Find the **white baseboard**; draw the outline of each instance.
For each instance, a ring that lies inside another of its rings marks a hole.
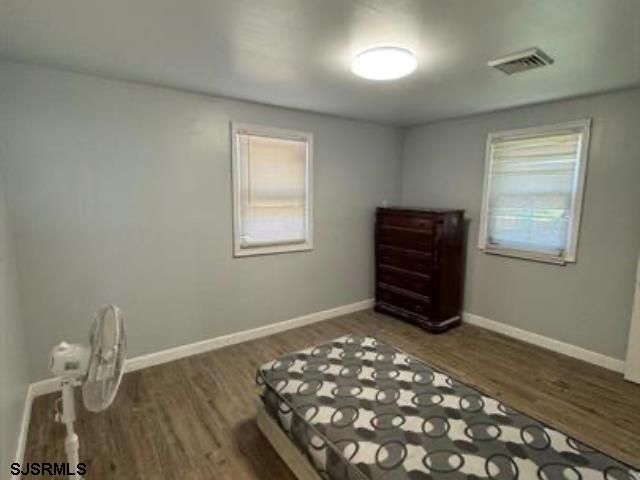
[[[51,393],[60,390],[60,378],[56,377],[52,377],[43,380],[32,383],[29,387],[32,393],[32,398]]]
[[[575,358],[618,372],[623,372],[625,365],[624,361],[557,340],[493,320],[468,312],[464,312],[463,317],[464,321],[470,324],[485,328],[553,351]]]
[[[27,440],[28,430],[30,422],[33,399],[34,398],[32,386],[28,384],[25,396],[25,402],[22,415],[18,437],[16,452],[13,461],[22,465],[24,458]],[[23,476],[10,475],[10,479],[19,479]]]
[[[374,305],[373,299],[367,299],[357,302],[317,312],[272,324],[233,333],[144,355],[127,359],[125,363],[125,373],[169,362],[175,360],[271,335],[288,330],[301,327],[332,318],[370,308]],[[33,398],[60,390],[60,379],[54,377],[30,384]]]
[[[129,359],[126,363],[125,371],[133,371],[164,363],[221,348],[264,337],[303,326],[373,307],[373,299],[367,299],[358,302],[322,311],[264,326],[242,331],[205,340]]]

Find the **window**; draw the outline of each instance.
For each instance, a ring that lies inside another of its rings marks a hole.
[[[575,261],[583,190],[589,141],[590,119],[557,125],[489,134],[487,142],[483,199],[480,229],[479,247],[487,252],[561,264]]]
[[[234,256],[241,256],[298,251],[312,249],[312,149],[312,135],[308,133],[235,123],[232,127],[234,205]]]

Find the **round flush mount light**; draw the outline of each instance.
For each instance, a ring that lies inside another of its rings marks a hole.
[[[356,75],[371,80],[381,81],[398,79],[409,75],[414,72],[417,67],[417,60],[414,54],[410,51],[400,47],[382,46],[367,49],[358,54],[353,60],[351,66],[351,71]]]

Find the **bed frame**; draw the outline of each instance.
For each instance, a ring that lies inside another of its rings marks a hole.
[[[256,420],[258,427],[285,463],[299,480],[323,480],[322,478],[307,459],[293,443],[277,423],[266,411],[264,406],[260,406],[257,413]]]

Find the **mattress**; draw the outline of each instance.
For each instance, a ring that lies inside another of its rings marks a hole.
[[[320,345],[284,355],[260,367],[257,373],[257,383],[263,387],[262,398],[265,408],[323,478],[342,480],[384,479],[389,480],[421,479],[474,480],[480,479],[605,480],[640,480],[639,471],[521,413],[433,368],[426,363],[372,337],[364,336],[344,336]]]

